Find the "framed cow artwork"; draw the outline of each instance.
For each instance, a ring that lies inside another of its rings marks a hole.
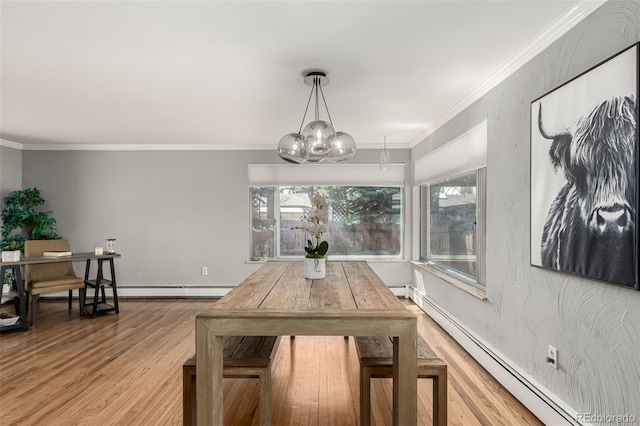
[[[531,115],[531,265],[590,278],[639,290],[637,213],[638,209],[638,180],[639,56],[640,43],[637,43],[532,102]]]

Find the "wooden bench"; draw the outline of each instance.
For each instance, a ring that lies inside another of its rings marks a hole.
[[[354,337],[360,365],[360,410],[361,426],[370,426],[371,407],[370,378],[391,378],[393,374],[393,340],[388,337]],[[442,359],[438,358],[422,337],[418,334],[417,347],[418,361],[417,368],[417,378],[429,378],[433,380],[433,425],[447,426],[447,365]]]
[[[259,394],[259,413],[260,425],[269,425],[271,420],[271,365],[277,349],[280,339],[279,337],[245,336],[224,337],[223,378],[258,378]],[[183,425],[188,426],[195,425],[196,401],[195,395],[196,383],[196,360],[195,355],[183,363]]]

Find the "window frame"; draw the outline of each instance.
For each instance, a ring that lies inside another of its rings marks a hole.
[[[486,167],[482,167],[465,173],[459,173],[419,185],[419,221],[419,265],[424,267],[446,281],[467,290],[466,286],[470,286],[482,292],[486,289],[486,246],[485,242],[486,234]],[[475,229],[476,249],[476,277],[464,273],[456,269],[438,262],[431,256],[431,231],[430,227],[431,221],[430,197],[431,185],[438,184],[471,172],[476,172],[476,225]]]
[[[328,253],[331,259],[342,260],[371,260],[375,261],[396,260],[405,260],[406,207],[407,209],[406,201],[407,193],[405,186],[389,184],[371,185],[337,185],[333,184],[309,185],[304,184],[294,185],[271,185],[249,184],[249,188],[250,209],[253,188],[260,188],[269,187],[274,189],[274,225],[273,230],[274,250],[274,257],[263,257],[261,258],[253,257],[253,217],[251,214],[249,228],[250,228],[249,243],[250,261],[263,261],[268,259],[281,260],[302,259],[304,255],[281,254],[281,240],[280,236],[281,226],[281,218],[280,191],[282,187],[288,187],[292,186],[303,187],[313,186],[317,187],[324,186],[357,187],[392,188],[397,188],[399,191],[400,199],[398,205],[400,210],[399,215],[399,239],[398,243],[399,249],[399,254],[385,254],[381,255],[369,254],[357,254],[349,255]]]

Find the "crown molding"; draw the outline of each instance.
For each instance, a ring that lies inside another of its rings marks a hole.
[[[23,150],[23,144],[10,141],[4,139],[0,139],[0,146],[3,146],[19,150]]]
[[[573,8],[563,16],[557,19],[542,33],[537,37],[519,53],[503,65],[479,86],[428,127],[408,142],[411,149],[479,99],[536,56],[609,0],[580,0]]]
[[[243,151],[247,150],[266,151],[273,151],[274,147],[263,145],[244,145],[222,144],[72,144],[56,143],[48,144],[44,143],[26,144],[9,141],[4,139],[0,139],[0,146],[4,146],[15,149],[27,151]],[[360,144],[357,149],[382,149],[383,145],[378,143]],[[392,146],[387,146],[388,150],[410,149],[409,144],[396,144]]]
[[[5,140],[0,140],[0,145],[27,151],[205,151],[228,150],[270,150],[274,148],[261,145],[244,145],[222,144],[99,144],[49,143],[18,143]]]

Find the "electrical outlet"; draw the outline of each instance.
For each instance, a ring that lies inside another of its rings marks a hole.
[[[548,347],[548,353],[546,359],[547,364],[551,366],[556,369],[558,368],[558,350],[554,347],[550,345]]]
[[[201,274],[204,276],[208,275],[208,268],[206,267],[202,267],[201,270]]]

